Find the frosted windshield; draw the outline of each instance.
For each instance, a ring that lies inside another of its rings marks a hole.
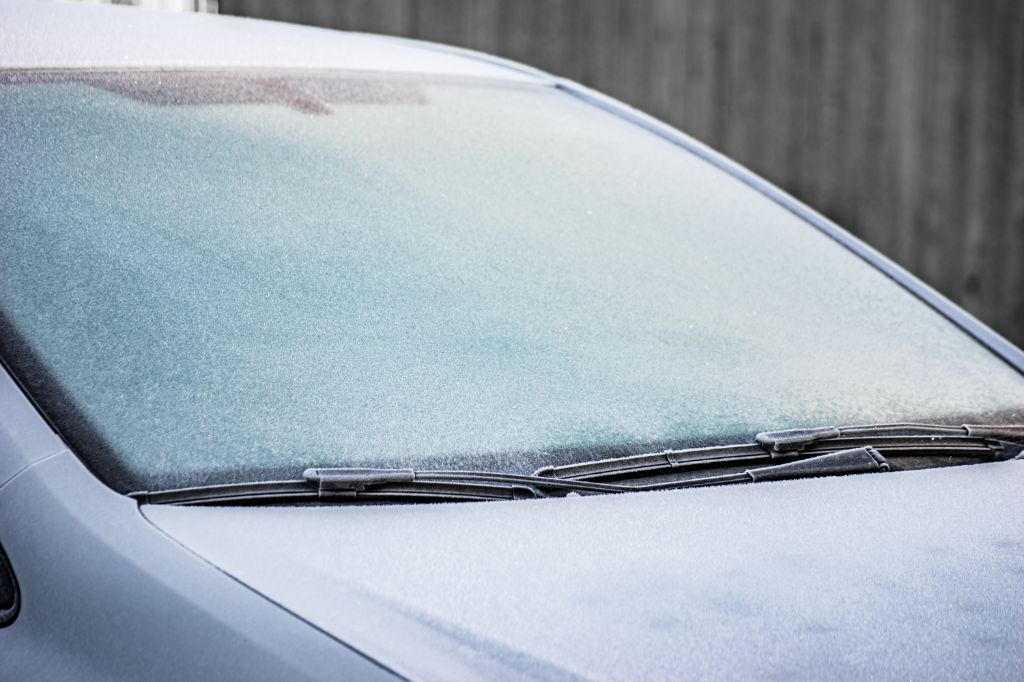
[[[652,133],[548,87],[501,83],[289,74],[172,74],[156,72],[124,75],[5,75],[0,81],[0,316],[4,358],[89,465],[117,489],[128,490],[297,476],[306,466],[417,466],[531,470],[539,465],[748,437],[758,430],[839,423],[1024,416],[1024,378],[880,273],[769,199]]]

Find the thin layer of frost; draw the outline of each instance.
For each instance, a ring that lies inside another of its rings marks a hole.
[[[656,493],[523,502],[417,506],[249,509],[144,507],[145,516],[180,542],[280,604],[391,666],[421,679],[441,679],[468,668],[481,677],[587,678],[616,680],[813,678],[820,679],[1010,679],[1024,666],[1024,461],[945,469]]]
[[[139,84],[99,88],[80,83],[10,83],[0,86],[0,231],[0,309],[65,391],[46,403],[57,411],[72,402],[78,411],[57,416],[91,466],[124,490],[300,475],[306,466],[358,465],[497,468],[523,471],[547,464],[711,439],[746,438],[764,429],[878,421],[1024,419],[1024,377],[890,280],[777,204],[661,138],[549,88],[452,85],[426,80],[413,99],[337,101],[317,114],[261,97],[248,104],[206,104],[209,98],[168,97],[166,106],[117,93],[139,93]],[[136,73],[123,78],[168,91],[203,79]]]

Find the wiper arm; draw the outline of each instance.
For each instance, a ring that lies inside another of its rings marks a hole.
[[[324,468],[306,469],[302,481],[279,481],[207,486],[164,491],[131,493],[140,502],[154,504],[221,504],[234,502],[305,501],[361,502],[366,501],[448,501],[520,499],[660,490],[821,476],[829,476],[889,470],[888,462],[872,448],[856,448],[721,476],[709,476],[659,484],[619,485],[490,472],[452,471],[419,471],[412,469]]]
[[[775,465],[753,469],[748,469],[740,473],[695,478],[687,480],[641,486],[636,486],[637,489],[652,490],[719,485],[736,483],[770,481],[827,476],[833,476],[891,470],[888,462],[876,449],[869,447],[862,447],[834,452]]]
[[[673,450],[547,467],[536,470],[535,475],[573,481],[594,481],[697,470],[720,466],[741,466],[790,460],[849,449],[869,446],[885,456],[959,457],[993,459],[1012,457],[1024,442],[1024,425],[968,425],[956,426],[907,423],[894,423],[762,432],[755,437],[756,443]]]

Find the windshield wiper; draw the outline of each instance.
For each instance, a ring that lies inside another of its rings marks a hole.
[[[301,479],[216,485],[129,494],[144,504],[212,504],[284,502],[366,502],[506,500],[675,489],[749,482],[888,471],[893,467],[888,457],[937,457],[991,460],[1009,458],[1019,453],[1024,442],[1024,427],[983,425],[937,426],[918,424],[889,424],[764,432],[755,436],[756,443],[675,450],[543,468],[530,475],[480,471],[353,468],[311,468],[304,471]],[[611,483],[606,480],[684,474],[691,477],[638,484]],[[733,469],[717,475],[700,475],[703,471]]]
[[[192,504],[221,504],[234,502],[283,501],[295,502],[312,501],[439,501],[520,499],[543,497],[574,492],[585,494],[620,492],[630,489],[626,486],[612,484],[555,480],[527,475],[510,474],[498,472],[400,469],[355,468],[311,468],[304,471],[302,479],[203,486],[151,492],[136,492],[129,495],[143,503]]]
[[[976,459],[1007,459],[1017,455],[1024,440],[1024,425],[968,425],[956,426],[909,423],[893,423],[761,432],[755,438],[755,443],[672,450],[540,468],[535,475],[573,481],[596,481],[673,473],[719,467],[776,462],[870,446],[886,457],[951,458]]]
[[[137,492],[130,495],[142,503],[157,504],[222,504],[234,502],[305,501],[341,502],[394,501],[474,501],[520,499],[661,490],[822,476],[831,476],[889,470],[888,462],[876,451],[870,447],[845,450],[786,463],[746,470],[736,473],[656,484],[622,485],[555,479],[541,476],[465,471],[436,471],[405,469],[329,468],[305,470],[302,481],[278,481],[206,486],[154,492]]]

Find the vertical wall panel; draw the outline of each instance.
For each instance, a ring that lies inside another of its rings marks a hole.
[[[1024,344],[1024,3],[1019,0],[459,0],[220,0],[220,12],[424,38],[492,52],[579,80],[652,113],[725,152],[816,207],[926,280],[1019,344]]]
[[[581,47],[582,55],[581,76],[582,82],[609,94],[621,97],[621,87],[615,80],[619,47],[618,30],[619,0],[589,0],[581,3]]]
[[[1009,105],[1012,136],[1010,167],[998,181],[1005,185],[1008,204],[1008,216],[1004,229],[1003,252],[1004,258],[998,270],[999,288],[998,306],[993,321],[994,325],[1019,344],[1024,346],[1024,4],[1016,0],[1006,2],[1010,9],[1006,22],[1011,62],[1008,66],[1006,93],[1010,93],[1010,102],[1003,105]],[[1010,322],[1005,327],[999,324],[996,318]]]
[[[683,104],[687,98],[686,78],[688,65],[686,59],[687,30],[689,23],[687,3],[676,0],[653,0],[651,18],[653,26],[649,81],[650,89],[648,100],[650,104],[649,113],[665,120],[681,120]]]
[[[713,75],[716,70],[715,32],[714,28],[717,17],[715,0],[690,0],[687,4],[687,17],[685,53],[685,91],[682,96],[682,107],[673,109],[681,115],[665,118],[668,122],[673,123],[701,140],[711,142],[712,121],[715,117],[714,100],[714,89],[716,85]]]
[[[460,45],[469,48],[491,53],[498,51],[500,29],[499,10],[502,0],[474,0],[465,5],[461,18],[462,25],[462,41]]]
[[[890,24],[886,56],[886,105],[882,113],[886,139],[883,160],[893,187],[883,211],[887,228],[894,235],[888,255],[912,269],[916,268],[916,212],[921,200],[921,159],[923,151],[922,121],[924,116],[925,70],[931,55],[927,48],[928,7],[934,0],[907,0],[887,4],[884,19]],[[900,43],[898,50],[893,43]]]

